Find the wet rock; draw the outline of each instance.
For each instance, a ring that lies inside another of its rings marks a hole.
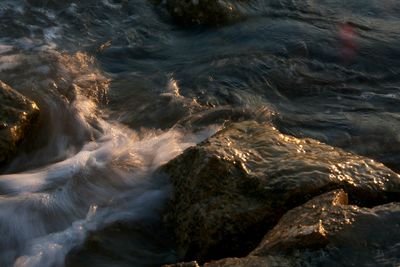
[[[162,266],[164,267],[199,267],[198,263],[195,261],[191,261],[193,262],[184,262],[175,264],[167,265]]]
[[[275,267],[290,266],[291,262],[284,257],[276,256],[259,257],[257,256],[249,256],[242,258],[227,258],[217,261],[213,261],[200,265],[195,261],[189,263],[180,263],[172,265],[167,265],[163,267],[181,267],[185,266],[192,267],[200,267],[198,266],[207,267],[223,267],[227,266],[232,267]],[[184,265],[188,264],[190,265]]]
[[[183,259],[204,261],[231,256],[245,256],[256,247],[266,232],[274,226],[285,212],[308,201],[313,197],[335,189],[342,188],[349,192],[351,197],[350,202],[365,206],[370,206],[400,198],[400,176],[381,164],[366,158],[355,155],[310,139],[300,139],[282,134],[269,124],[262,124],[252,121],[248,121],[231,125],[199,145],[189,149],[162,168],[169,175],[175,188],[164,219],[175,233],[179,256]],[[312,243],[318,240],[317,245],[324,242],[323,231],[315,224],[308,237]]]
[[[232,267],[267,266],[394,266],[400,262],[400,247],[398,243],[400,236],[399,228],[400,216],[400,203],[392,203],[370,208],[363,208],[348,204],[347,194],[342,190],[335,190],[316,197],[304,204],[289,211],[281,218],[279,222],[264,238],[257,248],[246,257],[240,258],[228,258],[203,264],[204,267],[221,267],[228,266]]]
[[[332,205],[324,210],[315,208],[311,204],[303,210],[299,210],[289,216],[299,216],[300,213],[309,211],[309,219],[306,221],[297,220],[297,227],[305,223],[310,224],[320,221],[326,232],[327,242],[326,246],[317,250],[308,248],[291,252],[288,256],[296,263],[303,266],[307,263],[311,263],[316,266],[395,266],[400,265],[400,203],[390,203],[369,209],[350,205],[344,206]],[[261,255],[267,251],[260,249],[257,254]],[[281,224],[280,227],[287,227]]]
[[[39,110],[35,103],[22,95],[1,81],[0,82],[0,163],[10,158],[17,148],[17,146],[26,136],[28,132],[32,127],[39,114]]]
[[[241,16],[240,7],[243,1],[233,0],[167,0],[167,8],[171,15],[179,22],[184,25],[202,24],[214,26],[218,26],[238,20]]]
[[[249,256],[239,259],[233,257],[203,265],[209,267],[236,266],[248,266],[247,262],[253,262],[255,266],[363,266],[394,266],[400,262],[400,248],[398,242],[400,235],[399,231],[400,213],[400,203],[392,203],[371,208],[363,208],[352,205],[347,205],[347,194],[342,190],[337,190],[317,197],[285,214],[276,226],[268,233],[260,244]],[[281,265],[277,264],[276,259],[281,259]]]
[[[305,204],[288,212],[281,218],[279,222],[266,236],[261,243],[258,248],[253,251],[250,255],[259,256],[265,256],[275,252],[287,252],[294,249],[303,248],[321,248],[328,244],[330,236],[334,236],[335,233],[340,230],[343,224],[351,224],[354,218],[346,210],[343,206],[348,204],[348,195],[342,190],[336,190],[317,197],[311,200]]]
[[[217,261],[213,261],[209,263],[204,264],[203,266],[206,267],[222,267],[226,266],[235,267],[261,267],[259,266],[267,267],[271,267],[290,266],[290,262],[282,257],[261,257],[247,256],[249,257],[241,258],[228,258]]]

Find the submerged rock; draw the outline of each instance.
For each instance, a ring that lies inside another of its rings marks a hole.
[[[214,26],[218,26],[224,24],[238,20],[241,17],[240,4],[244,1],[232,0],[167,0],[167,8],[170,13],[173,17],[175,19],[184,25],[203,24]]]
[[[268,266],[394,266],[400,262],[400,248],[398,242],[400,235],[399,229],[400,215],[400,203],[393,203],[371,208],[363,208],[347,204],[347,194],[342,190],[337,190],[316,197],[305,204],[291,210],[284,215],[279,222],[264,238],[257,248],[246,257],[242,258],[228,258],[203,264],[204,267],[220,267],[229,266],[233,267]]]
[[[244,256],[255,248],[266,232],[274,226],[285,212],[308,201],[313,197],[332,190],[342,188],[351,194],[351,202],[364,206],[370,206],[400,198],[400,176],[381,164],[369,159],[355,155],[310,139],[300,139],[282,134],[270,125],[250,121],[233,124],[197,146],[189,149],[162,168],[169,175],[175,188],[164,219],[175,233],[179,256],[186,260],[196,259],[202,261],[232,256]],[[322,237],[318,242],[325,242]],[[316,231],[315,238],[320,235]],[[314,238],[313,232],[309,238]]]
[[[10,158],[12,154],[16,151],[18,143],[22,141],[38,117],[39,110],[36,104],[19,93],[1,81],[0,82],[0,163]]]

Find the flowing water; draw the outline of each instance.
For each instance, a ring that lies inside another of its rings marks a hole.
[[[42,110],[36,136],[26,142],[16,158],[0,171],[0,266],[28,267],[91,266],[156,266],[177,260],[172,243],[160,223],[160,211],[170,191],[168,179],[153,172],[161,165],[217,131],[225,121],[246,118],[271,121],[283,132],[300,137],[310,137],[380,161],[397,172],[400,168],[400,4],[397,0],[301,0],[252,0],[241,21],[221,27],[181,27],[170,18],[163,5],[157,5],[145,0],[0,0],[0,79],[37,102]],[[91,250],[78,251],[90,233],[98,233],[102,238],[91,235]]]

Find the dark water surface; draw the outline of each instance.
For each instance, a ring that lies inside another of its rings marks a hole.
[[[398,172],[400,168],[400,4],[397,0],[260,0],[252,2],[242,21],[222,27],[181,27],[175,24],[162,5],[156,6],[145,0],[0,0],[0,79],[37,102],[42,111],[38,137],[27,141],[14,161],[4,168],[0,177],[0,266],[29,267],[63,266],[67,257],[67,266],[155,266],[176,260],[175,252],[166,232],[160,229],[159,212],[170,190],[167,179],[153,174],[155,169],[191,146],[213,134],[225,120],[247,118],[271,121],[282,131],[300,137],[311,137],[337,147],[376,159]],[[85,250],[79,250],[90,232],[99,233],[91,236]]]

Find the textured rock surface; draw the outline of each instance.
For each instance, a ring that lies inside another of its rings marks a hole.
[[[191,261],[193,262],[184,262],[175,264],[167,265],[162,266],[164,267],[199,267],[198,263],[195,261]]]
[[[274,267],[291,266],[292,263],[284,257],[278,256],[268,256],[264,257],[252,256],[248,256],[243,258],[226,258],[221,260],[208,262],[200,266],[196,261],[192,262],[184,263],[179,263],[171,265],[166,265],[162,267],[200,267],[198,266],[207,267],[228,267],[226,266],[233,267]]]
[[[27,132],[31,127],[35,120],[38,116],[39,110],[35,103],[25,97],[17,92],[9,86],[0,81],[0,163],[8,159],[15,151],[19,142],[25,137]]]
[[[171,226],[175,233],[179,257],[188,260],[197,259],[201,261],[231,256],[244,256],[255,248],[267,231],[273,227],[285,212],[304,203],[313,197],[338,188],[343,188],[350,193],[352,203],[369,206],[388,202],[399,197],[400,191],[400,179],[398,175],[381,164],[366,158],[357,156],[310,139],[299,139],[282,134],[270,125],[250,121],[231,125],[199,145],[189,149],[162,168],[169,174],[175,189],[165,216],[166,223]],[[309,237],[314,240],[313,232]],[[318,242],[325,242],[322,237]],[[321,233],[315,232],[317,238]]]
[[[347,194],[342,190],[337,190],[316,197],[305,204],[287,212],[278,223],[264,238],[257,248],[249,256],[242,258],[228,258],[204,264],[203,267],[216,267],[233,266],[237,267],[262,266],[397,266],[400,262],[400,247],[398,241],[400,237],[400,203],[393,203],[375,207],[370,209],[347,204]]]
[[[250,256],[242,258],[228,258],[203,264],[203,267],[224,267],[228,266],[233,267],[275,267],[290,266],[292,262],[283,257],[279,257],[271,256],[265,257]]]
[[[216,26],[235,21],[241,17],[240,12],[240,1],[235,0],[231,1],[223,0],[167,0],[167,7],[170,13],[176,20],[180,22],[184,25],[203,24],[209,25]]]
[[[255,256],[267,256],[277,254],[286,254],[292,261],[308,263],[312,261],[318,265],[318,261],[337,264],[334,266],[375,266],[386,265],[379,261],[379,254],[391,253],[394,255],[383,257],[387,259],[394,259],[390,264],[400,263],[400,247],[398,241],[400,237],[400,203],[392,203],[370,208],[363,208],[352,205],[347,205],[347,194],[340,189],[314,198],[305,204],[290,211],[283,216],[279,222],[265,237],[258,247],[250,255]],[[322,260],[321,255],[325,255]]]
[[[342,229],[343,224],[351,224],[354,219],[350,211],[353,206],[343,207],[348,204],[348,196],[343,190],[338,190],[316,197],[305,204],[286,213],[279,222],[266,236],[260,244],[258,248],[253,251],[250,255],[257,256],[267,256],[274,252],[280,253],[302,248],[320,248],[325,246],[329,243],[329,238]],[[355,206],[353,210],[358,210]]]

